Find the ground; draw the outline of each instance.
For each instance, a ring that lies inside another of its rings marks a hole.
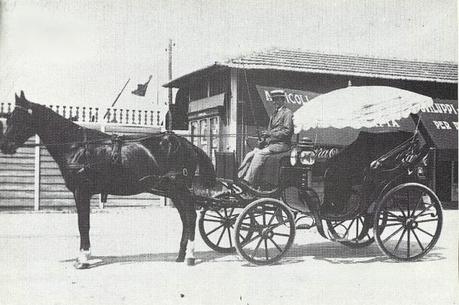
[[[196,247],[197,265],[190,267],[183,263],[175,263],[181,227],[179,218],[175,209],[167,207],[150,207],[146,208],[118,208],[93,211],[91,229],[93,259],[91,268],[87,270],[77,270],[72,266],[79,244],[76,214],[57,212],[0,212],[0,305],[27,304],[39,305],[106,304],[304,304],[312,305],[319,304],[417,304],[458,304],[458,232],[459,216],[456,210],[445,210],[445,222],[440,240],[435,248],[422,261],[411,263],[397,263],[385,257],[374,244],[364,249],[353,250],[324,239],[314,230],[299,232],[294,246],[280,264],[261,267],[250,266],[236,255],[222,255],[211,251],[197,235]]]

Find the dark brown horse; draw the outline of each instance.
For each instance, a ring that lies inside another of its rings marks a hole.
[[[80,254],[77,260],[77,268],[89,267],[88,261],[90,246],[89,232],[90,226],[90,199],[94,194],[131,195],[147,192],[170,197],[178,211],[183,224],[183,228],[177,262],[183,262],[186,254],[192,263],[194,259],[194,246],[196,211],[191,187],[210,188],[215,184],[215,173],[210,158],[202,151],[184,138],[171,133],[160,133],[134,139],[130,138],[115,138],[103,132],[82,127],[62,117],[46,107],[28,101],[21,90],[21,95],[16,97],[16,107],[7,120],[6,132],[0,139],[0,148],[3,153],[12,154],[32,136],[37,134],[42,142],[58,165],[67,187],[74,195],[78,216],[78,223],[80,235]],[[198,182],[194,176],[198,167],[200,175]]]

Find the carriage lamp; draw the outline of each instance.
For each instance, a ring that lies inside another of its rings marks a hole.
[[[301,151],[299,158],[299,160],[302,165],[311,166],[315,163],[316,155],[315,150],[314,152],[314,147],[313,143],[311,139],[307,137],[304,137],[299,141],[298,146]]]
[[[300,154],[300,162],[302,165],[311,166],[315,163],[315,159],[316,155],[314,151],[302,151]]]

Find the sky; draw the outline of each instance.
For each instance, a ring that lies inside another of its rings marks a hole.
[[[433,61],[457,61],[457,4],[455,0],[347,0],[321,1],[311,0],[289,1],[215,0],[211,1],[173,0],[164,1],[118,0],[0,0],[0,102],[14,102],[14,93],[24,89],[27,98],[38,103],[50,105],[91,105],[95,107],[108,107],[129,78],[129,84],[119,100],[118,107],[141,109],[156,108],[167,101],[167,90],[160,86],[167,82],[167,47],[169,38],[174,40],[173,73],[176,77],[222,60],[270,48],[297,49],[338,54],[352,54],[381,57]],[[130,93],[138,84],[147,81],[149,74],[153,76],[145,97],[138,97]]]

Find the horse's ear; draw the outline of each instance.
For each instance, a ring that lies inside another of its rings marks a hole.
[[[16,102],[19,98],[17,94],[15,92],[15,100]]]
[[[25,100],[25,96],[23,90],[21,90],[20,94],[20,98],[24,100]]]

